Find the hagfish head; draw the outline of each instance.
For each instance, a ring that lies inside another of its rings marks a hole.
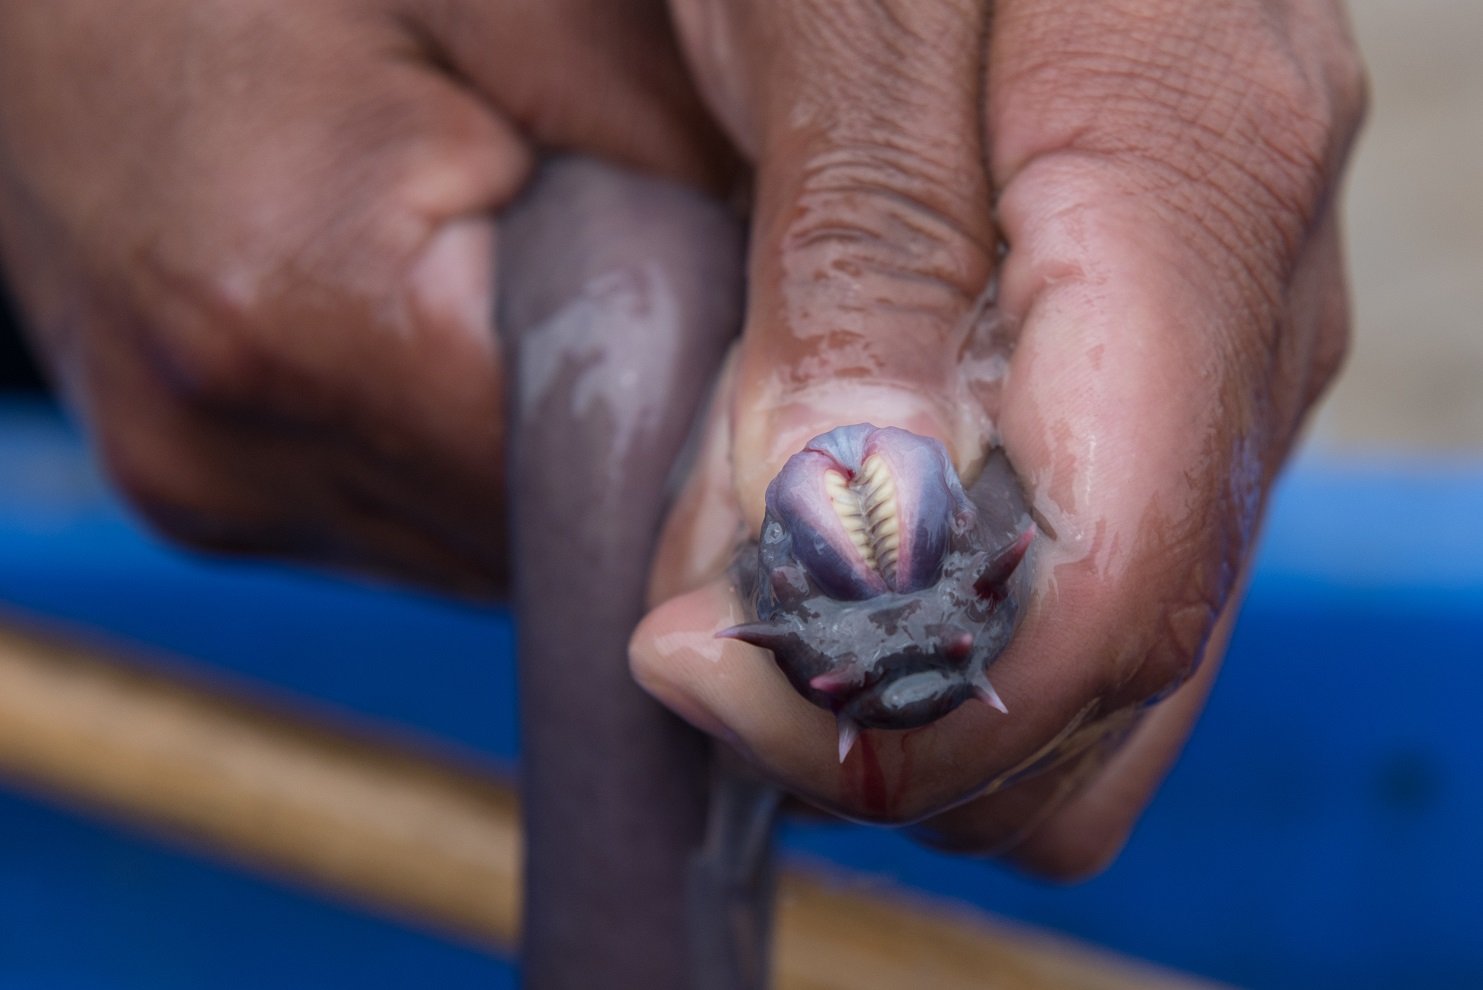
[[[790,459],[768,488],[763,531],[753,558],[739,566],[758,619],[720,633],[769,649],[796,690],[840,719],[841,760],[861,727],[904,729],[931,723],[974,696],[1003,711],[1004,705],[988,681],[986,669],[1012,636],[1017,609],[1015,574],[1033,536],[1026,517],[1023,531],[998,535],[963,487],[941,443],[900,429],[861,424],[839,428],[816,438]],[[1017,489],[1002,496],[1024,505]]]
[[[781,528],[794,556],[823,591],[839,599],[860,600],[887,592],[909,592],[925,587],[934,580],[948,546],[951,530],[972,508],[941,443],[898,429],[861,424],[837,429],[814,439],[788,462],[766,491],[767,518]]]

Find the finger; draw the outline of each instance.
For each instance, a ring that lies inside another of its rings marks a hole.
[[[393,5],[418,24],[425,53],[451,66],[503,115],[542,146],[585,152],[722,192],[735,171],[734,156],[701,103],[680,56],[663,0],[545,0],[539,3],[484,3],[465,0],[395,0]]]
[[[810,437],[839,424],[868,420],[937,436],[966,458],[975,458],[988,425],[981,407],[969,396],[958,359],[979,329],[972,318],[993,270],[994,244],[980,130],[973,122],[981,85],[978,50],[961,42],[983,32],[982,16],[968,5],[847,5],[809,3],[757,5],[736,28],[738,49],[756,54],[749,71],[757,176],[747,321],[739,357],[734,409],[733,468],[743,512],[754,529],[760,522],[763,490],[785,460]]]
[[[1219,670],[1239,609],[1239,598],[1229,599],[1194,676],[1132,725],[1115,717],[1088,731],[1084,741],[1063,747],[1058,767],[968,803],[923,824],[920,834],[929,843],[960,851],[1003,856],[1036,874],[1062,880],[1084,879],[1101,871],[1115,858],[1189,737]],[[1311,327],[1312,334],[1287,333],[1279,343],[1291,353],[1281,359],[1302,376],[1290,389],[1292,433],[1301,425],[1303,411],[1318,397],[1337,371],[1347,338],[1348,310],[1334,210],[1323,217],[1292,279],[1292,324]],[[1282,447],[1292,446],[1291,432]]]
[[[128,81],[77,100],[66,88],[33,120],[34,104],[20,100],[6,123],[7,142],[29,137],[37,155],[7,177],[4,248],[34,323],[49,339],[114,468],[149,514],[183,538],[219,545],[241,543],[254,525],[264,550],[297,533],[302,552],[370,555],[378,542],[394,557],[429,557],[428,548],[475,547],[486,561],[498,556],[502,398],[497,343],[490,334],[492,243],[489,211],[515,194],[530,157],[516,132],[433,65],[385,56],[395,33],[379,18],[345,17],[342,9],[305,5],[285,19],[264,20],[258,7],[242,5],[209,22],[161,17],[161,49],[103,45],[103,51],[73,51],[88,31],[60,31],[49,21],[21,25],[40,58],[79,59],[110,79]],[[116,149],[103,168],[89,149],[94,140]]]
[[[1206,657],[1196,675],[1147,712],[1130,712],[1131,718],[1105,720],[1075,746],[1064,747],[1057,766],[933,818],[919,827],[918,836],[933,845],[958,852],[1003,856],[1035,874],[1064,881],[1084,879],[1107,867],[1121,849],[1134,825],[1184,746],[1212,688],[1239,610],[1235,601],[1228,605],[1206,651]]]
[[[1102,755],[1088,769],[1093,771],[1084,787],[1072,789],[1064,805],[1048,804],[1049,814],[1036,815],[1040,824],[1002,854],[1025,870],[1064,881],[1085,879],[1105,869],[1123,848],[1140,816],[1173,766],[1205,704],[1221,664],[1233,621],[1219,624],[1196,674],[1145,716],[1122,746]],[[1232,621],[1236,613],[1233,608],[1225,613]]]
[[[765,652],[703,642],[696,630],[718,628],[734,616],[736,604],[721,583],[667,604],[650,618],[648,647],[635,653],[636,669],[656,693],[700,724],[735,739],[765,769],[814,800],[856,816],[903,821],[1001,786],[1191,675],[1248,549],[1267,483],[1286,449],[1288,392],[1301,377],[1282,363],[1308,349],[1281,338],[1313,332],[1294,323],[1289,308],[1292,274],[1334,178],[1322,171],[1349,129],[1341,93],[1327,103],[1333,114],[1314,122],[1305,78],[1270,23],[1250,12],[1243,39],[1259,55],[1263,98],[1238,106],[1213,151],[1208,120],[1226,78],[1208,65],[1155,58],[1170,41],[1201,36],[1202,18],[1230,16],[1228,7],[1184,6],[1182,20],[1168,22],[1126,7],[1003,5],[996,25],[989,123],[1008,251],[1000,299],[1005,324],[1018,330],[999,431],[1012,459],[1029,484],[1044,537],[1037,560],[1037,588],[1020,634],[995,666],[994,682],[1013,714],[1007,719],[973,707],[917,732],[866,737],[858,765],[832,766],[828,716],[790,697]],[[749,371],[744,350],[736,406],[737,466],[743,511],[776,467],[769,440],[788,451],[788,422],[817,417],[821,403],[806,405],[813,356],[788,332]],[[753,271],[771,272],[758,280],[745,348],[766,339],[767,286],[778,280],[765,255],[753,256]],[[1118,71],[1060,71],[1075,66],[1078,47],[1105,52]],[[745,410],[761,408],[774,418],[748,439]],[[1162,86],[1181,71],[1189,92],[1172,104]],[[888,378],[922,360],[883,361],[873,373]],[[1155,134],[1157,148],[1149,151],[1117,144]],[[852,355],[819,360],[838,377]],[[868,395],[874,386],[841,385],[840,393]],[[1057,141],[1038,145],[1028,139],[1049,132]]]
[[[764,489],[784,460],[810,437],[841,424],[865,421],[907,428],[945,440],[970,472],[985,445],[991,423],[973,376],[965,374],[963,355],[988,335],[978,317],[993,270],[994,244],[982,141],[974,121],[982,81],[979,50],[953,42],[982,35],[981,13],[955,5],[881,5],[874,8],[807,4],[731,8],[731,48],[758,55],[745,68],[755,129],[742,143],[756,150],[758,173],[748,312],[728,413],[733,497],[747,529],[757,531]],[[859,808],[858,782],[841,781],[833,720],[789,690],[765,651],[713,640],[715,631],[743,617],[732,590],[722,582],[662,605],[634,636],[634,669],[642,684],[699,724],[735,739],[768,771],[822,804],[867,816],[910,814],[911,793]]]
[[[97,450],[113,480],[149,524],[169,538],[211,551],[284,557],[364,574],[378,574],[475,597],[495,597],[505,583],[504,536],[498,513],[498,475],[492,474],[476,488],[463,479],[457,485],[414,457],[387,460],[345,437],[338,428],[300,425],[285,430],[283,418],[231,414],[187,400],[161,381],[158,368],[134,346],[129,333],[100,334],[89,349],[88,369],[107,369],[84,390],[93,407]],[[397,482],[402,477],[417,477],[430,505],[412,497]],[[498,433],[488,447],[497,451]]]
[[[994,670],[1002,694],[1036,699],[995,742],[999,759],[962,751],[960,767],[977,767],[991,789],[1010,779],[993,768],[1029,737],[1050,740],[1051,750],[1186,679],[1200,662],[1250,545],[1271,476],[1286,453],[1305,375],[1292,358],[1310,352],[1315,329],[1293,304],[1296,276],[1313,253],[1309,232],[1324,213],[1336,176],[1324,172],[1332,148],[1347,143],[1351,123],[1334,95],[1334,116],[1314,122],[1305,78],[1293,70],[1289,50],[1254,6],[1241,25],[1204,23],[1230,17],[1237,6],[1187,5],[1157,17],[1130,17],[1127,6],[1008,3],[1000,6],[991,61],[989,116],[1002,233],[1007,243],[999,300],[1004,320],[1019,329],[999,423],[1010,456],[1029,481],[1043,532],[1040,592],[1016,639]],[[1242,40],[1217,46],[1211,59],[1235,50],[1254,52],[1262,97],[1232,110],[1217,100],[1228,75],[1201,66],[1199,45],[1166,64],[1158,53],[1223,26]],[[1230,115],[1217,129],[1203,116],[1213,106]],[[1077,65],[1086,50],[1100,53],[1092,66]]]

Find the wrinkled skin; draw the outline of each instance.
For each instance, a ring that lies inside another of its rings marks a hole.
[[[534,144],[584,150],[722,191],[730,164],[715,127],[754,168],[746,329],[651,579],[653,610],[632,642],[633,671],[645,688],[795,793],[855,817],[922,824],[933,839],[962,849],[1010,851],[1024,866],[1057,876],[1084,875],[1113,854],[1186,734],[1216,667],[1268,487],[1344,351],[1346,316],[1335,194],[1364,100],[1361,71],[1337,4],[1324,0],[997,0],[919,3],[838,4],[812,0],[672,0],[678,44],[654,4],[593,0],[510,5],[479,0],[154,0],[141,4],[0,1],[0,255],[41,348],[131,499],[166,533],[201,546],[296,556],[484,594],[503,587],[502,371],[490,333],[491,220],[525,181]],[[993,669],[1010,717],[973,704],[890,742],[869,730],[841,767],[833,718],[797,695],[764,652],[713,634],[746,618],[727,572],[736,548],[761,531],[766,485],[811,436],[866,420],[941,440],[961,477],[976,477],[982,452],[1002,445],[1022,480],[1038,526],[1035,579],[1019,632]]]
[[[0,0],[0,258],[41,353],[87,424],[107,468],[137,509],[164,534],[210,549],[282,555],[490,598],[506,589],[503,359],[490,325],[494,299],[494,220],[527,182],[538,147],[571,149],[712,189],[724,188],[731,158],[687,82],[659,1],[557,0],[519,4],[478,0],[92,0]]]

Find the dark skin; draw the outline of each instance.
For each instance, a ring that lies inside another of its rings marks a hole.
[[[486,595],[503,587],[502,368],[489,329],[492,220],[520,187],[537,146],[571,148],[725,191],[737,156],[752,166],[752,248],[746,328],[706,446],[661,547],[650,615],[633,640],[634,674],[652,693],[795,792],[850,815],[921,823],[935,841],[1004,853],[1050,876],[1085,875],[1113,855],[1184,739],[1215,673],[1267,489],[1343,354],[1347,319],[1334,196],[1364,102],[1362,74],[1339,7],[1325,0],[1007,0],[980,2],[841,4],[771,0],[673,0],[677,40],[656,3],[300,0],[0,3],[0,252],[38,343],[126,493],[165,533],[200,546],[298,557]],[[899,746],[875,742],[893,801],[874,811],[836,756],[833,721],[792,693],[765,655],[710,634],[741,619],[722,572],[732,545],[760,524],[764,486],[807,437],[860,420],[936,436],[970,477],[991,437],[1005,446],[1049,535],[1023,628],[994,671],[1011,716],[969,706]],[[972,317],[991,277],[999,286],[994,326]],[[1005,775],[1043,757],[1058,768],[1010,785]]]
[[[492,309],[493,215],[511,201],[529,174],[536,144],[570,148],[716,188],[730,169],[730,155],[687,83],[660,4],[580,0],[535,3],[162,0],[127,6],[88,0],[40,4],[0,2],[0,245],[12,285],[55,375],[86,420],[108,469],[141,512],[166,534],[202,547],[292,556],[490,597],[504,590],[503,372],[488,316]]]

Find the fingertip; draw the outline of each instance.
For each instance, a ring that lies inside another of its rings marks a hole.
[[[746,619],[729,590],[729,582],[717,581],[666,601],[648,613],[635,630],[629,645],[630,669],[637,683],[659,702],[699,730],[740,747],[739,737],[717,710],[716,698],[725,696],[725,683],[731,676],[726,668],[756,660],[747,654],[763,652],[742,642],[720,638],[718,634]]]

